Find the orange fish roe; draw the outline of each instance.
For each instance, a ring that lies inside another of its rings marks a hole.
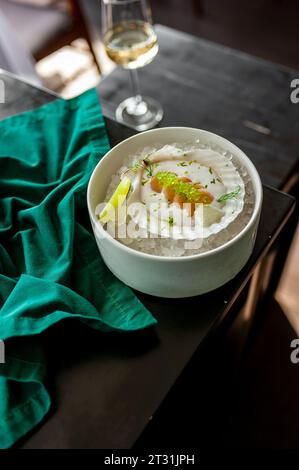
[[[163,189],[163,193],[165,196],[167,200],[167,201],[172,202],[174,199],[176,192],[175,194],[175,189],[172,187],[164,187]]]
[[[205,190],[200,190],[200,194],[197,200],[193,202],[205,204],[211,204],[214,198],[212,194],[209,192]]]
[[[156,192],[160,193],[161,192],[163,188],[163,184],[158,180],[156,176],[153,176],[151,179],[151,189]]]
[[[187,183],[192,183],[192,180],[186,177],[182,177],[178,178],[179,180],[180,181]],[[195,188],[195,185],[194,186]]]
[[[183,208],[183,203],[184,205],[187,201],[186,197],[183,196],[183,195],[176,193],[173,199],[174,204],[175,203],[182,208]]]
[[[186,177],[178,177],[175,173],[169,172],[160,172],[151,178],[151,186],[152,190],[159,193],[163,191],[163,193],[169,202],[173,202],[182,208],[185,203],[190,216],[193,216],[197,203],[206,204],[210,204],[214,198],[212,194],[203,189],[202,185],[199,183],[192,184],[192,180]]]

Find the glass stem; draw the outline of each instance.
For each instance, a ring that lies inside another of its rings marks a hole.
[[[133,97],[127,100],[126,112],[130,115],[138,119],[146,114],[148,109],[147,105],[141,96],[140,89],[138,73],[136,69],[130,69],[130,73],[131,81],[133,92]]]
[[[142,98],[140,90],[140,85],[138,73],[137,69],[130,69],[130,73],[131,81],[132,86],[133,94],[136,100],[136,106],[142,102]]]

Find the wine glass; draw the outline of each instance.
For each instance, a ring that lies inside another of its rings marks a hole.
[[[153,99],[141,95],[137,69],[150,63],[157,54],[159,49],[157,37],[152,26],[151,11],[147,0],[102,0],[102,27],[103,41],[107,55],[118,65],[130,71],[132,85],[134,96],[127,99],[120,103],[116,110],[116,117],[117,121],[139,131],[143,131],[155,127],[161,120],[163,116],[163,110],[159,103]]]

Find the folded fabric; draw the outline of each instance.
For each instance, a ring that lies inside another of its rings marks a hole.
[[[70,101],[59,100],[33,111],[11,117],[0,123],[0,339],[5,341],[6,351],[6,363],[0,366],[0,449],[9,447],[36,425],[50,409],[51,399],[45,385],[46,365],[42,344],[42,332],[54,324],[66,318],[77,318],[94,328],[103,331],[125,331],[141,329],[154,324],[155,320],[135,296],[132,291],[113,276],[103,263],[90,228],[86,205],[86,191],[88,180],[95,165],[110,147],[96,91],[92,90]],[[68,328],[67,322],[61,327]]]

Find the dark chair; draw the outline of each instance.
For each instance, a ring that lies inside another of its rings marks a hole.
[[[27,4],[22,4],[8,0],[1,0],[0,8],[12,26],[24,46],[33,56],[37,60],[41,59],[62,47],[68,45],[77,38],[85,38],[88,43],[91,52],[98,69],[101,72],[85,20],[84,14],[82,12],[80,3],[76,0],[55,0],[48,6],[38,6]]]

